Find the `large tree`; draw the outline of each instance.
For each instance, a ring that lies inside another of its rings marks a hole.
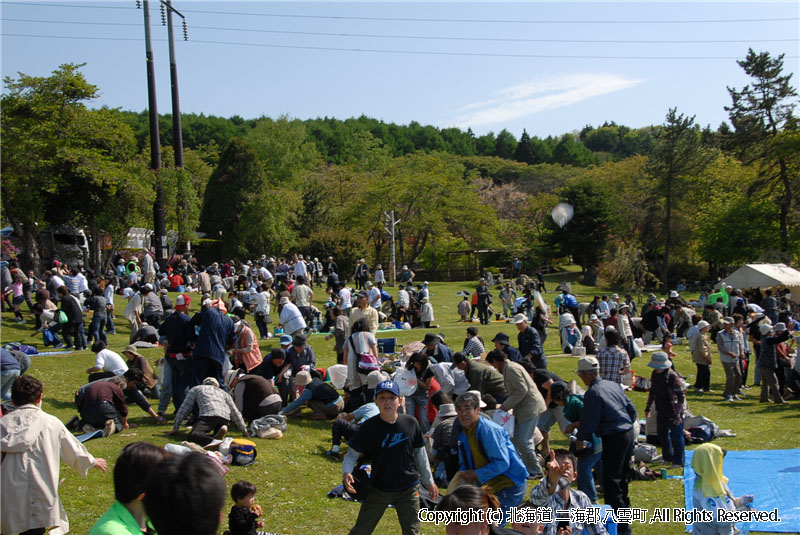
[[[19,73],[18,78],[5,78],[6,91],[2,98],[2,197],[4,216],[13,226],[17,235],[21,236],[23,249],[22,264],[27,269],[39,268],[38,232],[50,223],[69,223],[90,226],[92,231],[93,264],[98,268],[100,231],[107,210],[113,210],[117,202],[108,197],[139,190],[138,186],[131,188],[126,187],[126,180],[148,179],[135,174],[132,178],[126,163],[133,153],[134,141],[132,132],[115,110],[89,110],[84,103],[97,97],[98,88],[88,83],[80,71],[82,65],[63,64],[48,77],[37,77]]]
[[[648,163],[647,170],[656,182],[656,186],[652,191],[656,198],[652,205],[658,210],[662,209],[659,201],[663,201],[663,262],[661,268],[661,279],[665,289],[669,289],[668,272],[672,243],[673,211],[685,192],[683,185],[689,178],[701,172],[710,160],[708,152],[701,145],[699,128],[694,121],[694,116],[688,117],[678,113],[676,108],[671,108],[667,114],[665,123],[658,135],[653,154]]]
[[[587,176],[583,176],[572,180],[560,190],[559,195],[562,201],[572,205],[574,212],[573,218],[562,227],[555,226],[551,218],[546,221],[550,231],[544,236],[545,245],[551,258],[558,258],[570,256],[586,270],[593,266],[598,266],[606,246],[610,229],[613,225],[613,219],[616,215],[611,194],[605,185]]]
[[[797,120],[793,116],[797,93],[790,83],[792,73],[783,74],[783,53],[774,59],[768,52],[757,53],[749,49],[746,59],[736,61],[753,80],[751,85],[747,85],[740,90],[728,88],[733,103],[725,108],[734,128],[732,140],[739,156],[745,164],[755,163],[759,168],[759,179],[753,186],[751,193],[762,192],[775,199],[779,208],[780,246],[784,253],[789,253],[789,216],[793,202],[793,190],[796,186],[797,174],[791,168],[781,144],[777,142],[781,133],[787,130],[797,130]]]

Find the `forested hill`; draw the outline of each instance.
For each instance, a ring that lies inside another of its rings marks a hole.
[[[395,157],[420,151],[427,152],[437,151],[462,156],[493,156],[530,164],[550,163],[582,167],[607,161],[616,161],[635,155],[651,155],[658,127],[631,128],[611,122],[598,127],[586,126],[577,134],[571,133],[543,139],[531,137],[525,131],[518,139],[505,129],[477,137],[470,129],[442,128],[420,124],[414,121],[407,125],[400,125],[362,116],[343,120],[325,117],[303,121],[309,139],[314,141],[319,154],[329,163],[340,164],[347,160],[347,148],[357,132],[369,131]],[[216,145],[220,149],[224,148],[233,137],[246,135],[260,119],[244,119],[238,116],[227,118],[194,114],[182,114],[182,122],[184,146],[194,149]],[[149,137],[148,115],[146,111],[139,112],[123,112],[124,119],[132,126],[140,150],[147,146]],[[162,145],[172,144],[171,115],[167,114],[159,117]],[[719,135],[706,127],[702,137],[707,145],[716,145]]]

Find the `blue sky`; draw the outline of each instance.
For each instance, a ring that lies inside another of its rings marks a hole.
[[[472,3],[204,2],[175,0],[173,5],[187,17],[189,41],[176,41],[182,112],[246,117],[289,115],[300,119],[328,116],[342,119],[363,114],[390,122],[469,127],[479,134],[506,128],[518,137],[524,127],[532,136],[556,135],[609,121],[634,127],[661,123],[670,107],[696,117],[699,124],[715,127],[728,118],[723,106],[730,102],[725,86],[741,87],[749,81],[734,60],[745,56],[748,48],[786,54],[785,71],[794,73],[793,86],[798,87],[800,44],[800,2],[563,2]],[[2,74],[15,77],[17,70],[32,75],[46,75],[62,63],[87,63],[82,72],[102,93],[94,104],[139,111],[147,107],[142,11],[130,0],[122,2],[69,1],[2,2]],[[165,27],[161,26],[157,1],[150,1],[159,112],[170,112],[169,62]]]

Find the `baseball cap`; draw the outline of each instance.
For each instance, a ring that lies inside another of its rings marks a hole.
[[[280,345],[290,345],[292,342],[292,338],[289,334],[285,334],[280,336]]]
[[[584,372],[599,371],[599,362],[597,358],[592,356],[581,357],[578,361],[578,367],[576,373],[580,372]]]
[[[399,387],[396,382],[390,380],[386,380],[377,384],[375,391],[375,396],[384,391],[388,391],[395,395],[395,396],[400,397]]]

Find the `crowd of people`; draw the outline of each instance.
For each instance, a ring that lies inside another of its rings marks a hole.
[[[653,369],[645,413],[649,439],[661,446],[665,463],[682,468],[685,448],[686,370],[675,370],[673,346],[679,336],[688,340],[697,370],[696,393],[709,392],[712,351],[717,351],[726,379],[724,399],[735,403],[746,387],[751,354],[758,368],[752,380],[761,386],[761,401],[800,397],[799,376],[789,357],[800,325],[786,295],[743,293],[724,285],[701,302],[687,303],[676,290],[660,301],[653,293],[639,311],[633,297],[603,296],[581,304],[568,288],[558,289],[555,301],[561,350],[577,357],[577,381],[550,371],[544,348],[551,320],[542,281],[533,285],[503,282],[498,293],[505,322],[515,325],[516,339],[501,331],[487,343],[471,320],[475,311],[481,326],[492,321],[492,286],[483,278],[457,308],[462,320],[469,322],[463,343],[451,348],[443,334],[428,331],[404,355],[393,378],[381,364],[376,334],[380,327],[435,328],[429,283],[414,284],[414,273],[403,265],[396,296],[389,294],[380,264],[372,271],[363,259],[357,260],[350,288],[333,259],[263,257],[257,262],[199,265],[191,258],[177,259],[161,274],[148,253],[116,261],[117,268],[101,276],[56,264],[38,279],[10,264],[10,307],[19,323],[26,321],[19,308],[26,301],[35,318],[34,332],[57,349],[90,349],[96,358],[74,400],[78,415],[65,425],[41,410],[43,384],[23,371],[24,358],[4,349],[2,393],[10,413],[2,418],[3,484],[2,533],[64,533],[69,527],[57,493],[59,458],[84,476],[92,466],[105,471],[107,461],[94,458],[70,431],[111,435],[129,428],[129,404],[134,403],[158,424],[165,424],[172,403],[172,436],[189,424],[188,440],[202,446],[218,443],[234,425],[248,438],[254,421],[269,416],[293,417],[308,406],[311,420],[331,421],[331,447],[326,456],[342,462],[342,488],[362,502],[352,534],[372,533],[390,503],[396,509],[403,533],[419,533],[421,499],[446,510],[468,503],[477,508],[499,508],[507,515],[490,532],[499,533],[514,508],[582,509],[599,503],[598,488],[614,511],[631,507],[628,489],[631,456],[639,433],[638,413],[622,387],[648,341],[659,342],[647,365]],[[138,533],[149,528],[161,533],[215,533],[227,491],[218,469],[201,454],[174,456],[151,444],[135,443],[124,447],[114,468],[115,503],[90,533]],[[255,486],[242,480],[231,488],[230,535],[255,532],[262,511],[254,504]],[[341,389],[332,385],[332,371],[319,368],[308,336],[318,330],[335,340],[336,359],[345,376]],[[115,300],[126,300],[123,315],[130,329],[129,345],[119,353],[109,349],[107,333],[116,333]],[[549,523],[537,529],[558,535],[584,530],[603,535],[603,523],[570,522],[564,526]],[[36,486],[43,503],[17,503],[12,492]],[[551,449],[551,432],[554,424],[572,443],[570,451]],[[6,474],[28,456],[36,469],[19,479]],[[164,349],[155,369],[139,351],[152,347]],[[175,524],[177,511],[185,511],[198,521],[190,530]],[[439,489],[457,479],[472,486],[460,487],[440,500]],[[258,342],[275,336],[279,345],[263,356]],[[325,289],[327,300],[321,312],[314,305],[314,291]],[[190,488],[203,488],[202,497],[178,504]],[[200,295],[200,310],[190,315],[193,292]],[[366,458],[372,463],[369,476],[359,467]],[[630,524],[619,523],[618,533],[630,533]],[[520,530],[535,528],[511,521]]]

